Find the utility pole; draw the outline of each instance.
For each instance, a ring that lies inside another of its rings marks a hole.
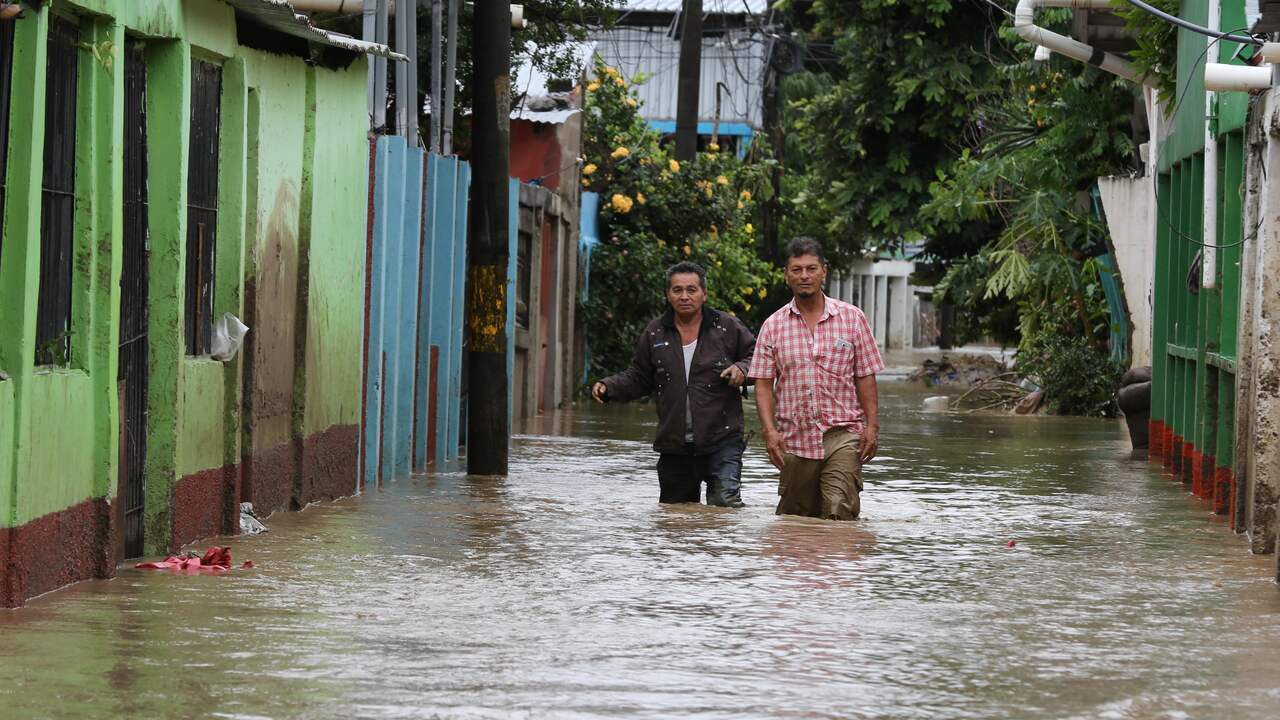
[[[702,0],[683,0],[682,20],[678,80],[675,150],[676,159],[682,161],[692,160],[696,154],[701,56],[702,16]]]
[[[416,147],[418,143],[419,129],[418,125],[419,113],[417,78],[417,0],[397,0],[397,12],[395,24],[397,50],[409,58],[408,62],[396,65],[396,132],[405,138],[410,147]]]
[[[431,48],[431,59],[432,63],[430,97],[430,134],[428,146],[429,150],[436,154],[440,153],[442,95],[441,91],[442,73],[442,0],[431,0],[432,43]]]
[[[386,124],[387,60],[380,56],[374,56],[369,73],[369,97],[372,128],[376,131],[382,131]],[[365,39],[380,44],[387,44],[388,38],[389,10],[389,0],[377,0],[372,19],[368,12],[369,4],[365,5],[364,25]]]
[[[763,91],[763,126],[776,164],[770,173],[771,196],[761,207],[762,231],[762,243],[767,257],[780,264],[785,259],[781,257],[781,245],[779,235],[780,199],[785,149],[781,118],[781,76],[773,62],[774,58],[773,51],[777,46],[775,42],[770,49],[767,59]]]
[[[458,6],[459,0],[448,0],[447,36],[446,34],[447,52],[446,66],[443,92],[444,96],[442,111],[442,129],[441,152],[446,155],[452,154],[454,101],[454,95],[456,82],[456,62],[458,30],[457,26]]]
[[[511,10],[508,0],[476,0],[473,15],[473,65],[474,69],[473,134],[471,157],[473,175],[468,213],[467,331],[468,335],[468,410],[467,467],[471,475],[507,475],[510,427],[507,363],[507,275],[509,256],[509,142]]]

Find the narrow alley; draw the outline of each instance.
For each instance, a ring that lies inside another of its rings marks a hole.
[[[1270,557],[1245,554],[1223,519],[1152,464],[1131,460],[1122,420],[922,413],[920,389],[884,383],[882,455],[869,469],[863,522],[833,523],[772,515],[776,477],[756,440],[747,452],[743,510],[656,504],[649,406],[586,407],[541,418],[514,441],[508,479],[469,478],[458,472],[416,476],[358,496],[270,517],[266,535],[230,539],[234,561],[256,564],[221,576],[191,576],[123,569],[113,580],[92,580],[30,601],[23,611],[0,614],[0,662],[8,676],[0,702],[13,717],[431,718],[544,717],[781,717],[1010,718],[1266,717],[1280,701],[1271,670],[1280,659],[1280,598],[1269,576]]]

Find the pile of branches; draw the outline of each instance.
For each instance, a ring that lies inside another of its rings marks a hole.
[[[965,412],[975,412],[991,410],[1011,410],[1031,392],[1021,386],[1017,381],[1021,375],[1016,372],[1006,372],[975,382],[973,386],[955,401],[954,407]]]

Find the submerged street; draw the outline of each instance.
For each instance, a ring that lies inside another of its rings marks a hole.
[[[1209,507],[1145,462],[1131,462],[1121,420],[926,414],[919,410],[923,392],[899,383],[883,383],[881,457],[868,469],[862,521],[844,524],[774,516],[776,477],[756,439],[748,449],[743,510],[656,504],[651,406],[586,407],[541,420],[513,443],[511,474],[505,481],[439,473],[388,484],[379,492],[270,517],[267,535],[230,539],[235,567],[249,559],[257,566],[221,576],[191,576],[123,569],[115,580],[83,582],[0,614],[0,703],[7,717],[440,718],[537,717],[756,717],[1031,718],[1264,717],[1280,705],[1272,670],[1280,659],[1280,592],[1270,580],[1271,557],[1253,557]]]

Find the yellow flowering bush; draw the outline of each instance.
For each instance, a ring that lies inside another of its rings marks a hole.
[[[733,153],[698,153],[693,160],[682,163],[671,157],[659,134],[638,115],[639,100],[616,69],[597,64],[592,83],[599,86],[588,98],[584,114],[584,185],[602,196],[599,228],[602,242],[591,252],[591,293],[585,305],[586,328],[591,350],[591,375],[611,372],[629,362],[636,338],[646,323],[665,309],[664,269],[681,260],[693,260],[708,270],[709,306],[741,315],[750,327],[757,327],[767,310],[757,289],[780,283],[781,273],[757,251],[760,241],[751,222],[757,209],[753,196],[769,192],[768,165],[745,162]]]

